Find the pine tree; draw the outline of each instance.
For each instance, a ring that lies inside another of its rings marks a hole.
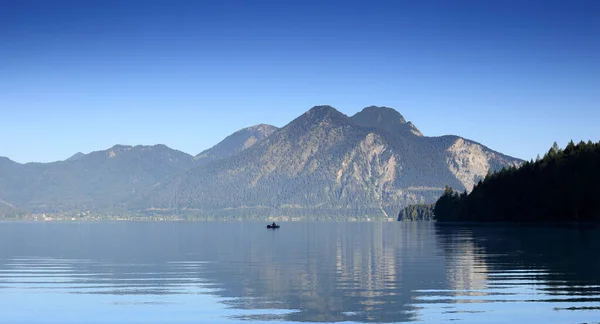
[[[436,220],[445,221],[600,221],[600,186],[596,185],[600,182],[600,143],[582,142],[576,145],[571,141],[562,151],[555,142],[544,158],[524,164],[518,168],[511,167],[489,175],[474,187],[470,194],[463,193],[459,195],[447,186],[443,194],[436,203],[434,209]]]

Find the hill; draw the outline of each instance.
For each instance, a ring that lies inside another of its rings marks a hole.
[[[51,163],[36,163],[18,164],[5,158],[0,160],[0,199],[9,205],[32,212],[43,212],[47,213],[80,210],[103,210],[108,211],[119,208],[122,203],[133,197],[142,189],[156,184],[168,176],[191,168],[195,164],[192,156],[169,148],[163,145],[147,146],[132,146],[116,145],[109,149],[85,154],[77,154],[77,158]]]
[[[447,188],[436,204],[434,210],[436,221],[475,221],[480,222],[489,221],[518,222],[543,221],[600,221],[600,202],[597,198],[600,194],[600,143],[582,142],[576,145],[571,141],[563,151],[555,144],[541,160],[527,162],[520,167],[511,167],[489,175],[482,181],[478,183],[470,194],[464,193],[460,195],[451,188]]]

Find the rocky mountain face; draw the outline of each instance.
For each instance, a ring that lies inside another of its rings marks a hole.
[[[198,154],[195,158],[199,165],[202,165],[210,163],[214,161],[229,157],[238,153],[254,145],[254,144],[272,134],[278,128],[274,126],[265,124],[261,124],[242,129],[230,135],[214,146]]]
[[[39,163],[19,164],[4,158],[0,160],[0,210],[19,209],[35,212],[52,212],[78,210],[93,210],[108,212],[176,215],[194,217],[237,218],[259,218],[282,216],[346,219],[351,218],[395,218],[401,208],[409,204],[434,202],[447,184],[458,190],[470,190],[477,181],[489,172],[521,161],[491,150],[481,144],[456,136],[427,137],[392,108],[369,107],[350,117],[329,106],[316,106],[282,128],[266,125],[259,125],[240,130],[213,147],[195,157],[162,145],[150,146],[115,146],[108,150],[77,155],[65,161],[43,164]]]
[[[165,181],[147,192],[134,205],[136,209],[151,204],[153,210],[174,210],[226,217],[283,216],[311,216],[329,218],[379,218],[396,217],[400,207],[411,203],[430,202],[440,195],[445,185],[469,190],[476,181],[495,168],[519,163],[519,160],[495,152],[479,144],[456,136],[424,137],[398,113],[388,108],[369,107],[351,118],[328,106],[317,106],[244,151],[209,166],[195,168]]]

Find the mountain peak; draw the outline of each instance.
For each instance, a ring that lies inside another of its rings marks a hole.
[[[78,152],[76,153],[67,159],[65,160],[70,161],[78,160],[85,156],[85,154],[81,152]]]
[[[13,161],[7,157],[1,156],[0,157],[0,163],[12,163],[16,164],[17,163]]]
[[[287,131],[291,131],[296,132],[296,131],[303,132],[317,125],[329,124],[328,125],[334,124],[339,125],[348,123],[348,117],[331,106],[327,105],[320,105],[313,107],[284,127]]]
[[[269,136],[279,128],[266,124],[259,124],[253,126],[247,127],[237,131],[230,135],[214,146],[196,155],[195,160],[200,164],[207,164],[214,161],[232,156],[252,146],[263,139]]]
[[[129,145],[128,145],[117,144],[108,149],[108,150],[112,151],[116,151],[131,150],[133,146]]]
[[[335,109],[335,108],[329,105],[316,105],[318,106],[314,106],[305,113],[310,114],[325,114],[335,112],[340,112]]]
[[[384,106],[374,106],[374,105],[365,108],[360,112],[355,115],[362,114],[371,114],[375,115],[379,118],[391,118],[402,123],[406,123],[406,120],[399,112],[392,108]]]
[[[402,116],[399,112],[392,108],[384,106],[370,106],[365,108],[358,113],[353,116],[353,118],[356,116],[367,116],[371,119],[375,118],[379,121],[385,121],[403,124],[407,123],[406,119]]]
[[[312,120],[335,119],[344,119],[348,117],[333,107],[328,105],[318,105],[320,106],[315,106],[308,110],[302,117],[304,117]]]
[[[422,136],[421,132],[411,122],[407,122],[406,120],[399,112],[392,108],[383,106],[369,106],[359,112],[351,117],[352,121],[356,124],[363,127],[369,127],[381,129],[394,133],[409,133],[418,136]]]

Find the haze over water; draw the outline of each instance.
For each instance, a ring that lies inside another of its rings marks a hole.
[[[600,323],[600,263],[596,255],[600,248],[600,228],[543,226],[531,227],[467,226],[448,226],[432,223],[343,223],[305,222],[283,223],[279,230],[267,230],[261,222],[212,222],[22,223],[0,222],[0,323],[187,323],[278,322],[421,322],[498,323]]]

